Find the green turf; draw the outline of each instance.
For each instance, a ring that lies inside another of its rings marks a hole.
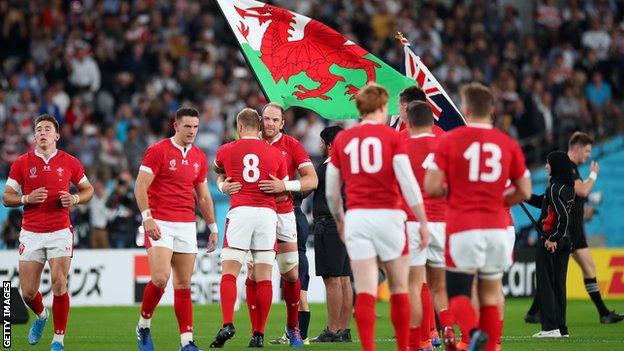
[[[568,323],[571,337],[567,339],[547,340],[536,340],[529,337],[539,330],[538,325],[525,324],[522,318],[531,301],[524,299],[510,299],[507,304],[503,342],[503,350],[546,350],[550,351],[565,350],[624,350],[624,322],[616,325],[600,325],[594,306],[588,301],[571,301],[568,305]],[[134,331],[138,318],[139,306],[135,307],[106,307],[74,308],[70,311],[68,330],[65,345],[67,350],[136,350]],[[162,306],[157,309],[153,322],[152,331],[156,350],[177,350],[179,343],[177,326],[172,307]],[[206,349],[222,323],[218,305],[195,306],[195,338],[198,345]],[[26,336],[29,325],[13,325],[12,350],[48,350],[52,335],[52,321],[48,322],[41,343],[33,347],[26,344]],[[377,340],[378,350],[394,350],[394,344],[391,338],[393,334],[389,317],[389,305],[381,302],[377,308],[381,316],[377,321]],[[249,324],[245,305],[235,314],[236,337],[226,344],[226,349],[235,350],[245,349],[249,339]],[[285,307],[281,304],[273,306],[267,327],[267,339],[281,335],[285,316]],[[326,310],[324,305],[312,305],[312,320],[309,334],[314,337],[324,328],[326,321]],[[355,342],[351,344],[323,344],[306,346],[306,348],[316,350],[359,350],[359,344]],[[608,307],[624,312],[624,301],[608,301]],[[269,348],[286,350],[286,346],[265,345]],[[354,333],[355,327],[352,321]]]

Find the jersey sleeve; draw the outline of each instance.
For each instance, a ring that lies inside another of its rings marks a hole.
[[[528,176],[528,170],[526,167],[524,154],[519,146],[515,141],[511,141],[512,149],[512,161],[510,171],[510,179],[515,180],[524,176]]]
[[[307,166],[311,166],[313,165],[309,156],[307,152],[301,143],[297,142],[293,142],[293,159],[296,165],[297,165],[297,169],[301,169],[303,167]]]
[[[142,160],[141,165],[139,170],[148,173],[155,175],[158,174],[162,166],[162,161],[161,154],[155,145],[148,148],[145,152]]]
[[[207,181],[208,165],[208,163],[206,155],[201,151],[200,151],[202,158],[199,172],[193,183],[195,185],[197,185]]]
[[[214,161],[214,165],[215,167],[220,169],[224,169],[224,159],[225,149],[227,144],[225,144],[218,148]]]
[[[13,162],[10,168],[9,175],[7,180],[6,185],[11,187],[18,193],[23,187],[24,182],[23,177],[23,162],[20,158]]]
[[[448,156],[450,141],[446,136],[442,136],[437,145],[434,149],[434,158],[432,163],[430,164],[429,169],[436,169],[440,170],[445,173],[446,173],[448,166],[448,162],[449,156]]]
[[[335,138],[334,142],[331,146],[330,157],[330,163],[334,165],[337,169],[341,169],[340,158],[341,141],[340,134],[338,134]]]
[[[403,154],[407,154],[407,151],[405,139],[398,133],[393,133],[394,135],[393,142],[394,146],[393,157],[397,155]]]
[[[71,158],[72,162],[72,175],[70,181],[76,186],[81,183],[87,180],[84,169],[83,165],[75,158],[73,157]]]

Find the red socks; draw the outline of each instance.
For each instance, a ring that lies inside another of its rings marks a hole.
[[[502,342],[501,337],[502,339],[503,326],[504,322],[503,318],[500,318],[501,316],[499,315],[499,327],[500,333],[497,342],[498,345],[501,345]],[[500,310],[499,313],[500,315]]]
[[[410,328],[409,341],[409,349],[412,350],[420,350],[421,348],[421,327],[412,327]]]
[[[271,308],[273,291],[272,286],[272,280],[263,280],[256,283],[257,288],[256,289],[256,325],[254,328],[254,332],[259,332],[264,334],[265,328],[266,323],[270,309]]]
[[[298,279],[294,282],[288,282],[282,278],[282,293],[287,306],[287,325],[291,328],[298,327],[298,311],[300,298],[301,286],[300,280]]]
[[[421,331],[421,338],[422,342],[430,340],[430,332],[432,328],[435,329],[435,318],[433,308],[433,303],[431,297],[430,291],[427,284],[423,283],[421,287],[422,318],[420,327]],[[433,317],[433,324],[430,323]]]
[[[403,293],[401,294],[394,294],[390,296],[391,312],[391,320],[394,327],[398,348],[398,350],[406,350],[409,346],[411,312],[411,310],[408,293]]]
[[[440,311],[439,316],[441,325],[443,328],[448,326],[453,327],[454,323],[454,319],[452,314],[450,310],[448,308]]]
[[[461,340],[464,342],[469,343],[470,339],[470,332],[474,329],[478,327],[478,322],[476,312],[472,306],[469,297],[464,295],[460,295],[451,298],[449,301],[449,307],[459,326],[461,331]]]
[[[374,340],[375,320],[376,322],[375,309],[376,298],[372,295],[365,293],[359,293],[356,295],[355,308],[355,318],[362,348],[365,351],[371,351],[375,350]],[[410,309],[406,308],[409,316]],[[410,328],[409,327],[409,323],[405,324]]]
[[[252,332],[258,331],[257,320],[257,304],[256,289],[257,283],[251,279],[247,278],[245,283],[246,289],[246,301],[252,329]]]
[[[223,324],[228,324],[233,322],[234,307],[236,300],[237,296],[236,281],[236,277],[231,274],[226,274],[222,276],[220,284],[220,290],[221,304]]]
[[[160,300],[165,291],[165,288],[160,288],[155,285],[150,281],[147,285],[144,290],[141,309],[141,316],[146,319],[152,318],[154,311]]]
[[[52,308],[53,312],[54,332],[55,334],[64,335],[66,330],[67,323],[70,304],[69,296],[67,292],[62,295],[53,297],[53,304]]]
[[[485,332],[489,336],[488,341],[485,348],[485,351],[495,351],[497,343],[501,335],[502,330],[501,329],[502,324],[501,324],[499,311],[497,305],[490,305],[488,306],[482,306],[480,309],[480,319],[479,328]]]
[[[43,312],[45,307],[44,306],[42,300],[42,294],[38,291],[34,298],[31,300],[24,300],[25,302],[28,306],[35,314],[39,315]]]
[[[174,289],[174,309],[177,319],[180,333],[193,332],[193,313],[192,306],[191,293],[190,289]]]

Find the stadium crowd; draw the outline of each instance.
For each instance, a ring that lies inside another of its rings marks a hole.
[[[174,2],[151,0],[128,1],[112,0],[61,1],[49,0],[42,7],[39,1],[1,1],[0,9],[0,178],[5,178],[13,160],[32,146],[32,122],[39,113],[50,113],[62,123],[59,148],[79,157],[97,192],[88,206],[72,213],[72,220],[81,235],[77,247],[133,247],[135,229],[140,221],[131,189],[144,149],[156,140],[172,133],[173,114],[181,105],[195,105],[202,112],[197,144],[213,161],[218,146],[235,137],[234,116],[245,106],[259,107],[266,102],[215,2],[183,0]],[[283,0],[272,3],[320,20],[356,42],[400,71],[403,65],[403,49],[394,38],[394,33],[401,30],[455,102],[459,102],[458,87],[463,83],[475,80],[488,84],[495,95],[497,126],[521,142],[530,165],[537,165],[551,149],[564,148],[569,134],[576,129],[587,130],[600,140],[622,129],[621,100],[624,78],[624,4],[607,0],[585,1],[537,1],[532,19],[524,20],[516,8],[493,1],[453,1],[452,7],[439,0],[416,2],[408,0],[308,1]],[[288,133],[300,139],[313,159],[320,159],[320,132],[328,122],[312,112],[291,108],[285,116]],[[12,212],[1,229],[4,247],[17,247],[20,211]],[[105,218],[93,214],[108,213]]]

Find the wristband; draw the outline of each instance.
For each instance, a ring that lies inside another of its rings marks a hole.
[[[224,183],[222,180],[221,182],[217,182],[217,187],[220,192],[223,193],[223,183]]]
[[[74,198],[74,205],[79,204],[80,202],[80,200],[79,195],[75,194],[73,195],[72,196],[73,200]]]
[[[218,233],[218,228],[217,224],[213,222],[213,223],[208,224],[208,227],[211,233]]]
[[[294,180],[290,181],[284,181],[285,189],[287,191],[300,191],[301,189],[301,182],[298,180]]]
[[[142,220],[144,223],[147,219],[151,219],[152,218],[150,209],[147,209],[141,212]]]
[[[588,178],[594,181],[595,182],[597,178],[597,174],[598,175],[595,171],[591,171]]]
[[[21,203],[24,205],[28,203],[28,197],[29,199],[28,195],[22,195],[21,198]]]

